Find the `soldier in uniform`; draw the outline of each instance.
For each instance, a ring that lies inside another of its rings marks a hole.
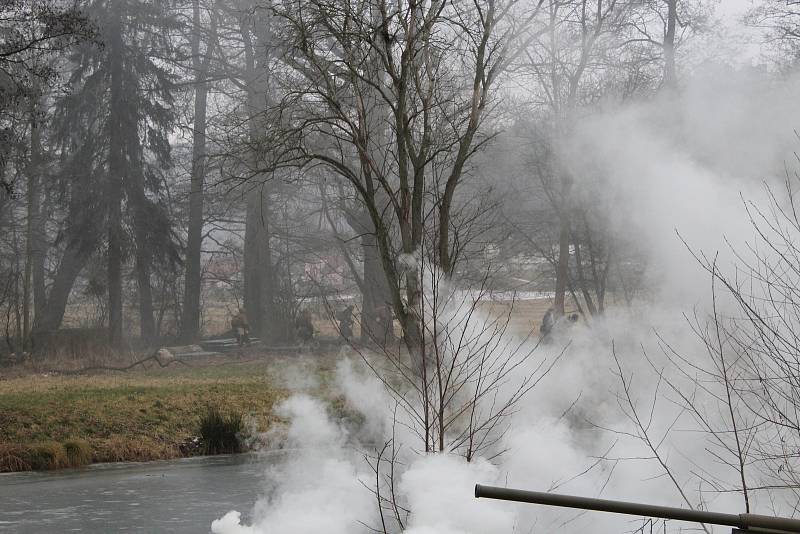
[[[249,332],[250,328],[246,313],[244,309],[240,308],[237,314],[231,318],[231,327],[234,331],[236,335],[238,345],[242,346],[245,344],[249,344]]]
[[[376,335],[380,338],[374,341],[383,346],[394,340],[394,327],[392,310],[388,304],[384,304],[379,306],[376,312]]]
[[[557,317],[554,308],[550,307],[546,312],[543,318],[541,323],[540,328],[541,339],[547,339],[552,332],[556,322]]]
[[[351,305],[337,313],[337,319],[339,323],[339,332],[345,339],[350,340],[353,335],[352,327],[354,322],[353,315],[354,306]]]
[[[295,327],[298,338],[304,343],[307,343],[313,340],[314,334],[314,329],[312,321],[311,313],[308,309],[304,309],[299,314],[295,322]]]

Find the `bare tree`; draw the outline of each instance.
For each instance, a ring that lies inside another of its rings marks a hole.
[[[697,259],[724,291],[724,295],[736,303],[741,316],[727,319],[714,312],[712,332],[699,332],[707,345],[716,347],[715,354],[722,354],[723,347],[732,355],[726,367],[718,366],[716,375],[730,392],[729,405],[739,406],[744,420],[749,421],[742,448],[749,451],[761,479],[768,481],[761,485],[795,493],[797,489],[797,466],[793,450],[799,425],[796,417],[798,373],[798,298],[798,240],[800,224],[795,204],[797,174],[787,170],[783,194],[776,193],[770,186],[765,186],[770,202],[764,208],[751,201],[745,201],[745,208],[757,238],[744,249],[730,248],[737,260],[737,272],[729,274],[719,268],[715,259],[696,252]]]
[[[596,85],[604,65],[608,65],[607,57],[633,12],[633,6],[626,2],[575,0],[575,1],[547,1],[540,15],[540,23],[545,29],[526,51],[522,64],[534,80],[534,94],[549,110],[550,136],[553,144],[557,146],[568,138],[578,119],[577,114],[587,95],[591,98],[591,87]],[[540,174],[558,218],[557,258],[554,307],[557,313],[563,314],[569,281],[570,246],[575,229],[572,219],[574,178],[566,166],[558,163],[558,154],[550,150],[555,159],[548,169],[553,175]]]
[[[469,461],[479,458],[493,460],[505,453],[502,440],[509,428],[510,416],[519,409],[520,402],[547,375],[562,355],[557,353],[550,359],[533,357],[538,345],[531,336],[514,334],[508,330],[513,303],[501,313],[489,313],[485,305],[492,295],[485,284],[470,290],[459,289],[432,264],[428,265],[425,274],[426,289],[423,293],[424,333],[427,366],[421,372],[395,347],[386,344],[377,354],[359,351],[365,363],[385,386],[395,407],[391,436],[367,458],[376,479],[362,482],[375,495],[381,525],[370,527],[382,533],[400,532],[412,511],[396,490],[396,483],[405,467],[406,451],[457,454]],[[410,443],[399,440],[394,431],[398,424],[413,432],[414,439]]]
[[[289,68],[280,84],[285,95],[273,111],[274,122],[282,124],[271,145],[280,147],[274,166],[323,166],[348,181],[369,214],[391,297],[391,306],[400,321],[408,349],[419,355],[423,331],[420,321],[421,283],[419,270],[400,268],[396,262],[398,254],[407,260],[428,253],[445,273],[452,274],[455,265],[451,239],[453,200],[468,160],[491,136],[481,130],[491,108],[490,89],[510,59],[512,42],[519,37],[510,15],[517,13],[517,2],[490,2],[484,6],[479,4],[422,3],[350,2],[335,6],[321,1],[276,5],[275,14],[282,21],[280,41],[291,46],[282,59]]]
[[[618,264],[619,247],[608,231],[607,217],[612,200],[604,196],[605,184],[596,177],[575,175],[588,170],[576,168],[568,151],[573,132],[593,111],[600,102],[610,99],[622,101],[654,92],[662,84],[674,86],[676,79],[675,52],[692,33],[701,30],[706,11],[698,2],[670,0],[631,2],[587,0],[546,1],[535,22],[542,28],[541,34],[525,51],[517,63],[519,75],[529,78],[529,108],[537,121],[529,130],[530,175],[551,209],[549,226],[555,235],[546,240],[542,234],[535,239],[538,253],[553,260],[555,275],[554,310],[563,315],[568,294],[580,311],[593,315],[603,312],[613,264]],[[520,130],[525,130],[524,120],[518,120]]]
[[[767,30],[767,39],[776,46],[784,57],[780,58],[782,62],[788,57],[790,63],[796,61],[800,52],[800,4],[795,0],[762,0],[754,5],[745,16],[745,20],[749,25]]]
[[[687,319],[702,348],[702,354],[686,354],[661,336],[659,340],[665,359],[664,365],[644,354],[661,386],[653,391],[652,406],[640,409],[632,393],[632,375],[624,371],[620,360],[616,359],[624,395],[620,397],[624,412],[634,424],[636,438],[643,442],[687,501],[680,478],[690,478],[708,493],[739,493],[742,498],[742,510],[749,512],[757,499],[774,507],[795,507],[800,491],[797,452],[800,424],[798,420],[799,353],[798,336],[800,271],[797,266],[800,261],[800,220],[795,206],[797,175],[787,171],[784,191],[777,191],[767,184],[768,203],[762,206],[748,200],[742,200],[754,231],[754,239],[740,247],[728,244],[736,265],[730,270],[721,268],[718,254],[711,256],[689,249],[711,278],[711,308],[707,316],[697,314]],[[692,457],[690,472],[680,473],[666,461],[665,448],[675,425],[679,419],[684,427],[691,421],[699,436],[703,436],[708,462]],[[666,423],[663,435],[655,436],[651,427],[660,397],[678,407],[674,421]],[[659,394],[662,385],[669,394]]]
[[[643,2],[630,21],[630,32],[627,43],[642,43],[645,48],[654,51],[653,60],[663,64],[662,85],[672,90],[677,86],[678,78],[676,63],[676,56],[682,45],[689,41],[692,36],[706,30],[713,9],[699,0],[651,0]]]
[[[200,322],[201,272],[201,257],[203,224],[204,186],[206,170],[206,143],[208,92],[211,59],[216,42],[216,15],[213,3],[208,10],[208,32],[203,31],[204,23],[199,0],[193,0],[192,5],[191,43],[192,67],[194,74],[194,111],[192,141],[191,186],[189,201],[189,214],[186,259],[185,260],[185,284],[183,300],[183,314],[181,324],[181,336],[184,341],[193,341],[199,334]],[[204,43],[205,49],[200,51]]]
[[[81,42],[88,41],[96,37],[95,27],[77,7],[46,0],[29,2],[9,1],[0,6],[0,31],[3,35],[0,52],[0,132],[3,148],[0,152],[0,227],[2,227],[4,206],[15,197],[26,199],[26,216],[24,267],[20,300],[22,323],[20,335],[27,342],[34,320],[45,314],[45,283],[44,258],[46,250],[41,203],[46,157],[43,140],[50,117],[47,108],[54,90],[64,85],[59,70],[63,63],[59,55]]]

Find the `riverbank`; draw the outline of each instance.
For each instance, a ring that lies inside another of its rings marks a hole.
[[[79,361],[28,362],[0,369],[0,472],[51,469],[107,462],[139,462],[189,457],[209,452],[231,452],[225,448],[209,451],[200,440],[202,419],[214,407],[223,418],[240,416],[252,444],[264,445],[264,435],[278,420],[272,408],[288,395],[287,385],[300,388],[329,401],[331,410],[341,416],[344,408],[338,391],[330,387],[335,366],[347,352],[346,347],[331,346],[326,352],[310,354],[282,353],[272,354],[256,347],[223,355],[187,357],[163,367],[151,361],[149,370],[136,367],[125,372],[107,371],[76,374],[80,369],[97,368],[98,362],[89,355]],[[525,335],[540,322],[550,301],[540,300],[488,301],[481,306],[488,313],[505,317],[511,312],[509,328]],[[124,368],[131,363],[130,358],[117,361],[100,360],[103,365]]]
[[[0,380],[0,472],[66,467],[99,462],[144,461],[186,457],[205,452],[198,440],[201,420],[210,408],[217,408],[220,413],[241,416],[246,429],[253,434],[263,433],[276,422],[272,407],[287,394],[281,386],[279,362],[262,358],[248,362],[226,361],[188,366],[173,366],[142,371],[71,376],[48,374],[33,374]]]

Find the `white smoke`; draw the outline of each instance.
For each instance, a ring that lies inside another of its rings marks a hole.
[[[733,261],[725,241],[729,240],[739,251],[753,234],[742,199],[765,205],[764,182],[773,184],[784,179],[785,164],[794,162],[794,151],[800,147],[795,131],[800,123],[800,106],[796,105],[800,78],[775,79],[756,69],[737,70],[710,65],[689,83],[677,99],[666,95],[649,102],[631,104],[611,109],[585,121],[566,150],[566,158],[576,180],[597,182],[609,207],[614,229],[644,248],[649,259],[648,283],[659,292],[660,302],[685,308],[707,298],[709,286],[678,234],[695,250],[701,250],[712,257],[719,250],[722,268],[729,268]]]
[[[703,437],[665,392],[654,401],[655,372],[642,353],[658,368],[667,367],[656,332],[678,352],[701,360],[704,350],[682,316],[697,306],[701,314],[708,310],[710,281],[677,234],[693,249],[713,256],[719,250],[721,268],[732,269],[733,261],[725,240],[738,247],[753,236],[741,199],[763,200],[763,182],[778,180],[798,145],[793,129],[800,124],[799,79],[769,79],[760,72],[710,69],[688,84],[679,99],[664,98],[613,109],[584,122],[566,152],[575,178],[602,182],[607,200],[613,202],[613,228],[642,245],[649,259],[648,281],[653,288],[653,300],[631,310],[611,310],[604,319],[572,330],[572,342],[562,361],[521,405],[502,444],[509,451],[491,462],[481,457],[470,463],[450,455],[427,456],[413,451],[416,437],[381,383],[356,362],[342,363],[335,377],[349,408],[363,415],[363,425],[353,432],[331,419],[322,403],[306,396],[293,397],[281,406],[280,414],[290,420],[285,446],[297,449],[286,462],[267,472],[266,496],[258,502],[250,525],[243,525],[238,512],[231,512],[212,524],[214,534],[360,533],[379,523],[373,488],[375,475],[357,449],[379,445],[391,435],[405,447],[397,487],[398,497],[412,512],[405,527],[411,534],[484,534],[488,532],[629,532],[641,526],[640,521],[608,514],[584,513],[473,499],[474,483],[492,484],[685,507],[685,503],[641,442],[621,432],[633,432],[619,405],[619,385],[611,353],[612,339],[632,386],[632,395],[646,413],[654,405],[650,430],[657,441],[666,436],[659,449],[694,505],[721,511],[742,512],[738,494],[715,492],[693,474],[699,463],[725,481],[736,474],[710,457]],[[542,348],[530,364],[555,356],[562,346]]]
[[[509,506],[489,501],[476,501],[474,497],[474,485],[480,481],[490,484],[500,482],[500,469],[483,459],[468,463],[461,457],[449,455],[429,455],[416,460],[403,475],[400,484],[401,491],[407,496],[409,507],[413,512],[406,532],[410,534],[468,534],[480,532],[513,532],[515,517]]]
[[[239,512],[230,512],[221,519],[213,522],[211,528],[214,534],[318,533],[349,534],[357,532],[358,520],[364,520],[372,502],[371,495],[360,482],[361,472],[356,452],[346,449],[347,433],[327,416],[325,404],[301,393],[286,400],[277,408],[277,415],[289,419],[289,428],[283,445],[289,452],[286,462],[267,469],[267,497],[259,501],[255,509],[252,527],[241,525]]]

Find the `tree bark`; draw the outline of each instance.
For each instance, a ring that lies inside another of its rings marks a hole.
[[[14,270],[14,276],[13,311],[15,320],[14,341],[15,351],[22,351],[24,342],[23,335],[23,321],[22,316],[23,306],[21,302],[22,293],[20,285],[24,285],[24,267],[21,267],[20,257],[22,256],[22,252],[19,241],[18,231],[15,228],[12,232],[12,246]]]
[[[180,336],[183,342],[190,342],[196,339],[200,333],[201,264],[205,168],[207,103],[208,85],[206,79],[211,55],[210,42],[207,44],[204,59],[200,61],[200,31],[201,25],[199,0],[193,0],[193,26],[194,32],[192,46],[195,75],[195,89],[192,161],[186,260],[184,297]]]
[[[122,303],[123,299],[122,288],[122,188],[125,169],[125,158],[121,114],[124,105],[123,90],[123,59],[122,28],[118,5],[112,4],[109,8],[115,11],[113,21],[109,30],[109,39],[111,66],[111,95],[109,129],[109,139],[110,147],[107,185],[108,219],[108,238],[107,267],[109,307],[109,342],[112,347],[118,348],[122,347]]]
[[[343,209],[342,212],[349,225],[359,237],[362,259],[362,267],[359,272],[356,265],[350,258],[346,246],[342,245],[342,252],[361,293],[360,334],[361,341],[365,343],[375,342],[379,345],[386,341],[387,333],[381,325],[378,314],[387,306],[391,309],[392,302],[382,264],[378,241],[376,237],[375,227],[367,210],[362,209]],[[335,223],[330,216],[326,204],[324,209],[329,223],[332,227]]]
[[[244,251],[244,270],[243,274],[244,282],[244,307],[253,332],[257,335],[262,335],[261,331],[264,320],[264,307],[262,302],[263,290],[262,270],[264,262],[262,242],[266,239],[263,225],[261,223],[261,196],[258,188],[247,192],[246,207]]]
[[[147,200],[144,194],[144,186],[141,177],[137,177],[135,186],[138,190],[135,191],[136,213],[134,222],[136,226],[136,271],[139,307],[140,329],[141,338],[148,344],[156,339],[156,333],[151,282],[151,271],[152,253],[150,249],[150,233],[148,227],[146,204]]]
[[[675,40],[677,20],[677,6],[678,0],[666,0],[668,9],[667,18],[667,26],[663,45],[664,61],[664,85],[668,88],[674,88],[677,82],[675,59]]]
[[[38,331],[50,331],[60,328],[68,301],[70,295],[76,279],[86,264],[94,247],[82,243],[72,242],[67,245],[56,273],[45,305],[41,314],[37,314],[34,329]]]
[[[554,309],[557,314],[563,315],[565,311],[565,298],[569,275],[569,255],[570,233],[570,223],[567,213],[561,213],[559,219],[559,252],[556,273],[556,278],[554,304]]]
[[[576,234],[573,238],[573,243],[575,254],[575,262],[579,288],[584,299],[589,314],[593,316],[597,314],[597,309],[591,294],[589,290],[584,271],[583,259],[581,253],[581,245]],[[596,286],[597,280],[595,280],[595,288]]]
[[[361,235],[361,245],[363,257],[363,273],[362,278],[363,282],[361,320],[361,337],[364,342],[374,341],[380,344],[390,341],[393,336],[393,329],[381,323],[379,316],[387,307],[391,310],[391,299],[387,285],[387,281],[382,267],[378,245],[373,229],[372,233]]]
[[[39,183],[36,213],[33,230],[32,270],[34,317],[33,325],[35,325],[38,317],[45,313],[47,298],[45,284],[45,260],[47,252],[47,245],[43,213],[41,203],[41,176],[37,176]]]
[[[27,169],[28,183],[25,268],[23,291],[23,337],[27,340],[31,330],[31,286],[38,282],[43,284],[43,263],[41,263],[41,254],[36,254],[40,249],[39,221],[40,213],[40,179],[39,175],[41,160],[41,132],[37,115],[38,111],[38,105],[34,105],[31,112],[30,157]],[[39,270],[35,267],[39,263]],[[34,276],[34,270],[38,272]],[[41,297],[41,293],[35,296]]]
[[[289,315],[278,308],[277,299],[277,284],[270,240],[270,189],[265,177],[255,176],[249,185],[250,189],[247,194],[244,263],[245,292],[244,301],[251,327],[268,342],[272,343],[287,340]],[[245,77],[248,89],[247,96],[250,142],[252,146],[250,168],[255,172],[258,167],[258,155],[256,151],[266,126],[259,116],[268,105],[269,79],[269,20],[246,21],[241,20],[241,31],[244,43],[246,68]],[[264,181],[259,186],[255,182],[260,178]],[[251,31],[256,35],[254,40]]]
[[[565,311],[566,292],[570,282],[569,264],[570,254],[571,228],[569,201],[572,179],[565,171],[560,174],[560,199],[556,201],[556,207],[559,219],[559,250],[556,269],[556,277],[554,303],[553,308],[558,315],[563,315]]]

